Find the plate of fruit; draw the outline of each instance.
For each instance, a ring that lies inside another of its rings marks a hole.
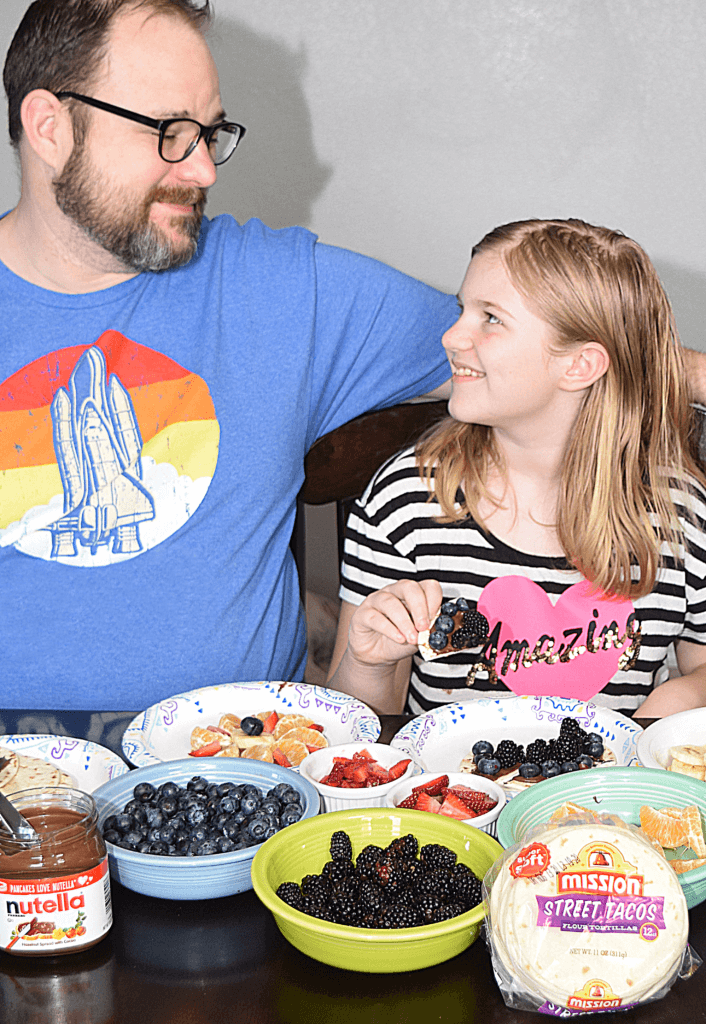
[[[378,717],[368,706],[348,695],[327,688],[298,683],[264,681],[221,684],[200,688],[172,697],[152,706],[135,718],[124,732],[122,747],[125,758],[138,767],[190,757],[238,757],[278,764],[295,769],[310,752],[336,744],[352,742],[375,743],[380,733],[381,725]]]
[[[400,729],[391,742],[393,746],[408,753],[428,772],[463,772],[471,780],[486,778],[498,783],[506,792],[508,799],[545,779],[575,771],[637,764],[637,739],[643,730],[635,723],[619,713],[589,703],[565,698],[523,696],[492,700],[483,698],[444,705],[417,717]]]

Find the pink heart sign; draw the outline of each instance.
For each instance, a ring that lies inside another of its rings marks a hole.
[[[508,576],[493,580],[484,589],[476,606],[489,621],[490,638],[484,652],[500,680],[517,695],[557,696],[587,701],[602,689],[620,668],[627,668],[639,651],[640,633],[632,601],[608,598],[585,581],[570,586],[554,604],[541,587],[523,576]]]

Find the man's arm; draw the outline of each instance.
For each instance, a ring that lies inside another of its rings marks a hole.
[[[706,407],[706,353],[684,348],[683,351],[687,374],[687,380],[691,389],[693,401]]]

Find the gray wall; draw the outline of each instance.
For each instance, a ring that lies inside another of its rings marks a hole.
[[[706,4],[701,0],[215,0],[217,20],[210,39],[221,70],[222,93],[228,114],[248,126],[248,136],[212,191],[209,213],[232,212],[241,220],[256,214],[274,227],[302,223],[326,241],[374,255],[439,287],[454,291],[460,285],[471,244],[498,223],[528,216],[577,216],[623,230],[641,242],[652,256],[670,293],[684,343],[706,350],[706,202],[703,179],[706,156]],[[9,147],[0,147],[0,207],[15,204],[18,177]],[[0,45],[4,51],[29,0],[1,0]]]

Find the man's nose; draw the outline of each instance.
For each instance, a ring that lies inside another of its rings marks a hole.
[[[209,152],[205,139],[201,139],[198,144],[185,160],[173,165],[175,172],[181,181],[203,188],[208,188],[215,183],[217,176],[217,170]]]

